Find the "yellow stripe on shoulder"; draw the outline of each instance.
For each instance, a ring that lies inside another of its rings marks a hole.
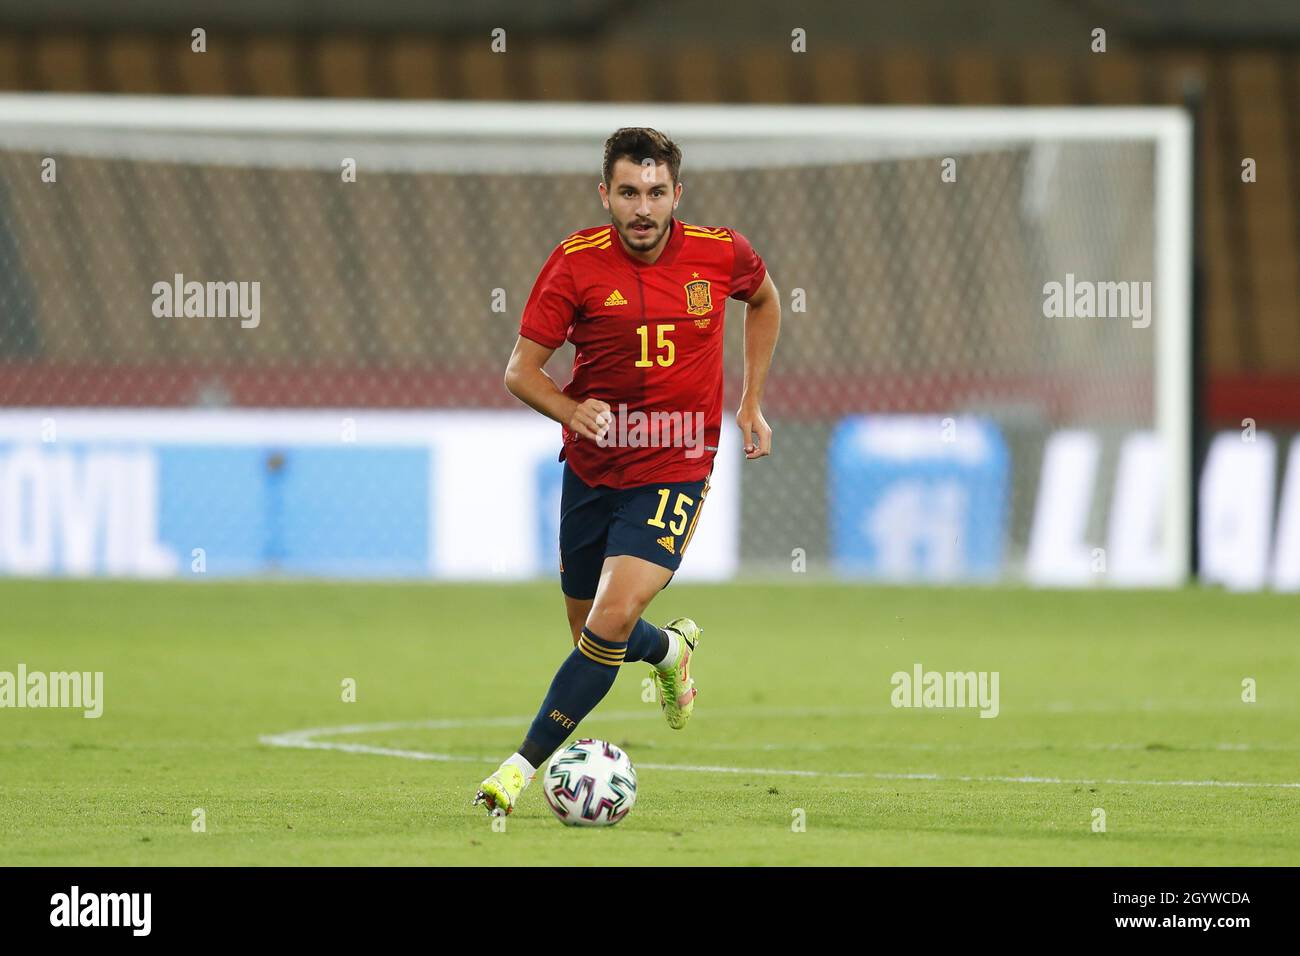
[[[610,233],[611,227],[607,226],[591,233],[576,233],[564,240],[561,244],[567,254],[582,249],[597,247],[609,243],[611,238]]]
[[[686,237],[704,238],[727,242],[733,242],[730,230],[723,227],[706,227],[683,223],[683,232]]]
[[[610,247],[611,242],[608,238],[600,242],[596,243],[577,244],[573,246],[565,247],[564,252],[566,256],[577,252],[586,251],[592,249],[606,249]]]
[[[608,233],[613,226],[609,224],[596,227],[589,227],[586,229],[577,231],[566,238],[563,242],[568,242],[581,239],[591,239]]]

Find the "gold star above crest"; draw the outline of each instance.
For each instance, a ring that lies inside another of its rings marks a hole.
[[[699,278],[700,274],[697,272],[693,272],[692,274],[692,278]]]

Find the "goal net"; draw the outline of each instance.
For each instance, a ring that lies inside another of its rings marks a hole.
[[[1182,112],[1164,109],[911,109],[397,103],[8,95],[0,100],[0,574],[273,575],[523,578],[554,573],[559,428],[520,408],[501,383],[529,288],[552,247],[575,230],[609,221],[596,194],[603,140],[618,126],[656,126],[683,147],[681,220],[741,230],[764,258],[782,298],[783,327],[763,406],[776,434],[771,458],[743,463],[734,415],[742,369],[743,303],[727,303],[727,411],[714,486],[682,578],[807,573],[886,581],[1017,581],[1079,585],[1175,584],[1187,574],[1190,478],[1190,131]],[[564,346],[549,371],[563,385],[573,353]]]

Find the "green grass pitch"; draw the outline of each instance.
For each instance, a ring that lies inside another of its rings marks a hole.
[[[843,864],[1290,865],[1300,858],[1300,598],[1190,590],[1171,593],[865,588],[816,583],[671,587],[656,599],[648,617],[659,622],[688,613],[706,629],[694,670],[701,693],[689,728],[674,733],[641,694],[646,665],[631,665],[580,731],[624,745],[640,772],[639,802],[626,820],[613,829],[572,830],[556,823],[534,785],[501,833],[470,802],[478,781],[515,747],[569,644],[556,585],[387,585],[299,583],[0,582],[0,669],[104,671],[104,715],[95,721],[70,710],[0,709],[0,863],[11,865]],[[975,710],[893,708],[890,677],[920,662],[929,671],[999,671],[1000,714],[983,720]],[[288,741],[350,745],[364,750],[272,746],[264,738],[318,728],[347,728]],[[341,700],[345,678],[356,680],[356,702]],[[1256,702],[1241,700],[1245,678],[1256,681]],[[206,832],[191,828],[195,809],[204,810]],[[1095,809],[1105,811],[1105,832],[1094,832]]]

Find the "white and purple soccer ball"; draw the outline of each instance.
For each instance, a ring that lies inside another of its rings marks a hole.
[[[572,826],[609,826],[617,823],[625,817],[634,805],[637,793],[636,772],[625,752],[608,742],[591,739],[579,739],[555,754],[546,769],[543,779],[543,792],[548,805],[562,823]]]

